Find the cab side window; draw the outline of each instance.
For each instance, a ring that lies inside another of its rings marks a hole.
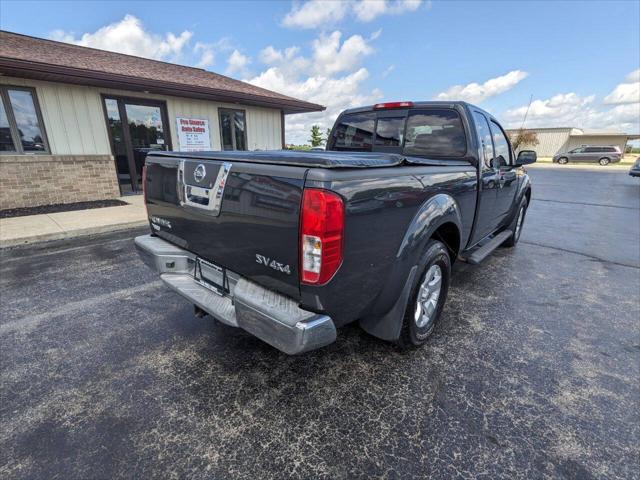
[[[500,126],[493,121],[490,122],[495,151],[494,156],[493,165],[496,167],[511,165],[511,156],[509,143]]]
[[[480,141],[480,157],[483,161],[484,169],[493,169],[492,159],[494,155],[490,129],[486,117],[482,114],[478,112],[474,112],[474,121],[479,141]]]
[[[460,116],[454,109],[434,109],[414,110],[410,111],[406,124],[406,136],[403,153],[408,155],[442,157],[461,157],[465,155],[467,149],[465,133]]]

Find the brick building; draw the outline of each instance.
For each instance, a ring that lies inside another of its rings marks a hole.
[[[0,31],[0,209],[113,198],[141,190],[141,171],[145,156],[151,150],[231,150],[278,149],[284,146],[284,115],[323,110],[322,106],[283,95],[204,70]]]

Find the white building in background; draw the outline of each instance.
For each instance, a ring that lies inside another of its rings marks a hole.
[[[551,157],[558,153],[567,151],[583,145],[610,146],[618,146],[623,153],[626,145],[629,140],[640,138],[640,135],[631,135],[626,133],[606,132],[598,132],[580,129],[573,127],[559,127],[557,128],[526,128],[525,131],[536,133],[539,144],[534,146],[521,145],[520,149],[530,149],[535,150],[540,157]],[[510,137],[518,133],[518,129],[506,130]]]

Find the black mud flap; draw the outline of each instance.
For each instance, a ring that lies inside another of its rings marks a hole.
[[[414,265],[411,269],[405,284],[401,293],[391,309],[382,317],[362,319],[359,323],[362,329],[373,336],[388,341],[395,341],[399,338],[404,316],[412,289],[418,266]]]

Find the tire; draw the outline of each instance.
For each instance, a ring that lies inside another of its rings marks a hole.
[[[431,334],[439,320],[447,296],[451,273],[451,262],[448,250],[443,243],[432,239],[427,243],[424,256],[422,257],[424,266],[415,282],[403,319],[400,335],[397,343],[402,349],[406,349],[423,345]],[[437,298],[433,296],[436,278],[438,274],[440,278]]]
[[[606,157],[602,157],[604,158],[600,158],[598,162],[601,166],[606,166],[610,163],[610,159]]]
[[[527,197],[525,195],[521,201],[516,215],[512,221],[508,228],[514,232],[501,246],[508,247],[514,247],[518,242],[521,235],[522,230],[526,216],[528,205]]]
[[[568,158],[564,157],[560,157],[557,162],[559,164],[564,165],[568,163]]]

